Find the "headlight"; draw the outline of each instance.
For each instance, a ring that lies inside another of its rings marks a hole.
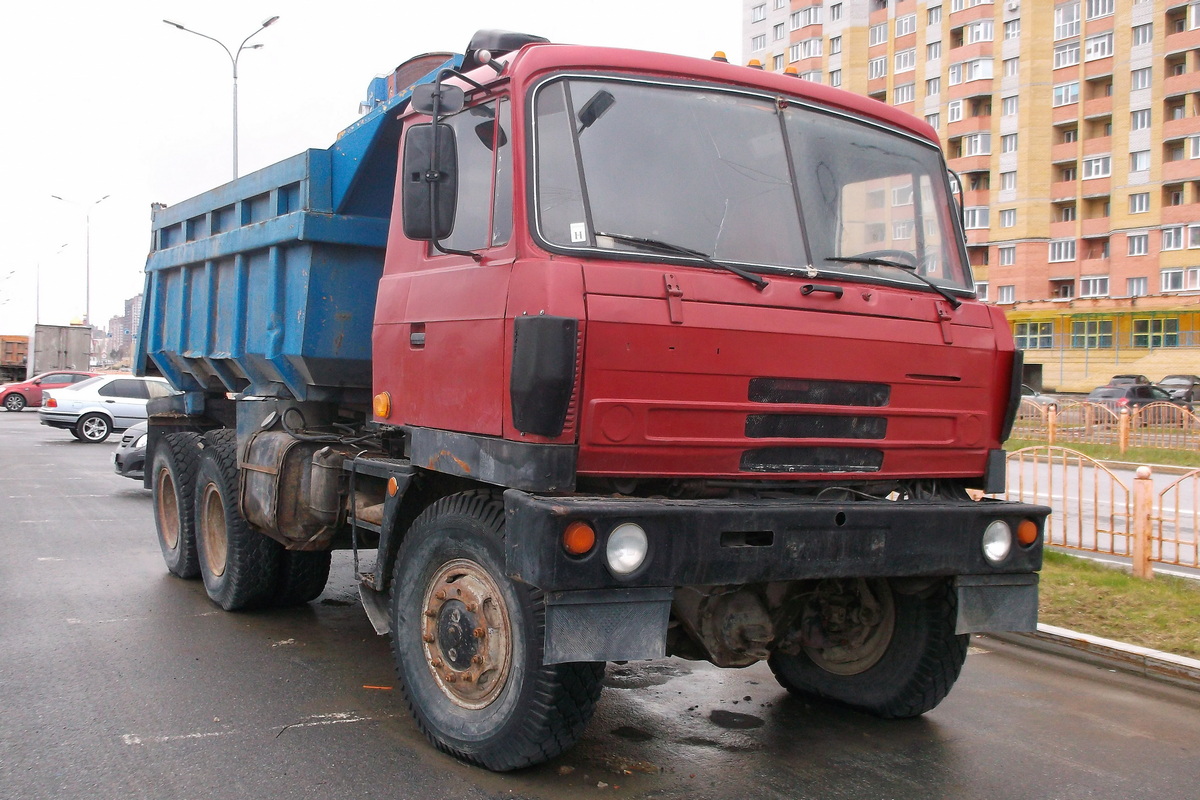
[[[638,569],[645,560],[648,549],[648,540],[645,532],[639,525],[632,523],[623,523],[615,528],[609,535],[606,547],[606,559],[611,570],[618,575],[627,575]]]
[[[133,443],[132,447],[133,449],[144,448],[146,445],[148,434],[143,434]]]
[[[994,565],[1000,565],[1008,556],[1012,546],[1012,533],[1008,524],[1001,520],[995,520],[988,525],[984,532],[982,539],[982,551],[985,558]]]

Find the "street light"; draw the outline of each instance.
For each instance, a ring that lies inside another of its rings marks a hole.
[[[237,95],[238,63],[241,52],[245,49],[261,49],[263,44],[254,44],[247,48],[246,43],[253,37],[277,21],[280,17],[276,15],[269,18],[261,23],[260,27],[244,39],[236,51],[233,51],[218,39],[188,28],[179,23],[164,19],[163,22],[180,30],[191,33],[217,43],[230,56],[233,72],[232,111],[232,171],[234,180],[239,177],[238,162],[238,114]]]
[[[92,208],[112,196],[106,195],[90,203],[81,203],[63,198],[57,195],[51,195],[52,198],[84,209],[86,228],[85,251],[85,307],[84,324],[90,326],[90,217]]]

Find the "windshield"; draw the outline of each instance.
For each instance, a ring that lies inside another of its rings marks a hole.
[[[654,240],[762,272],[816,268],[823,273],[924,286],[905,270],[919,272],[937,285],[966,290],[972,286],[955,234],[943,163],[937,148],[879,127],[783,101],[716,89],[662,85],[613,79],[557,78],[540,86],[535,97],[535,198],[537,231],[548,245],[604,252],[642,250],[630,237]]]

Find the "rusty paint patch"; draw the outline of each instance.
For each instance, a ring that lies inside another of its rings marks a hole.
[[[463,460],[453,455],[450,451],[443,449],[431,458],[427,464],[427,468],[432,469],[436,469],[436,465],[444,458],[448,459],[454,463],[464,474],[468,475],[473,474],[470,466]]]

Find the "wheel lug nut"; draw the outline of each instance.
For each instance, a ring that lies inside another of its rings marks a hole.
[[[437,614],[433,609],[424,611],[424,615],[429,618],[433,618],[437,616]]]
[[[466,603],[466,611],[473,613],[477,610],[477,605],[474,603]]]
[[[450,683],[454,683],[458,680],[454,673],[447,673],[445,677],[446,682]]]
[[[440,589],[435,592],[435,598],[439,600],[444,600],[447,596],[445,591]]]
[[[462,679],[464,683],[470,683],[472,682],[472,678],[471,674],[467,673],[468,674],[464,674]]]
[[[435,668],[440,668],[444,666],[444,664],[441,659],[435,658],[429,663]]]
[[[476,638],[483,638],[486,632],[483,627],[478,627],[474,629],[473,634]]]
[[[428,643],[432,643],[435,641],[435,637],[431,634],[425,633],[422,638],[424,642]]]
[[[473,664],[479,665],[483,663],[483,659],[482,656],[474,655],[471,660]]]

